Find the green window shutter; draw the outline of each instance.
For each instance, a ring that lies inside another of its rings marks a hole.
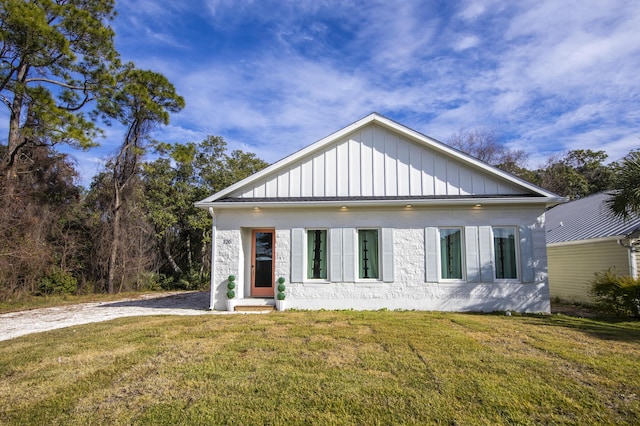
[[[343,279],[344,282],[355,282],[356,258],[356,243],[357,233],[355,229],[351,228],[343,228],[343,246],[342,244],[343,251],[342,263]]]
[[[394,249],[393,228],[383,228],[381,237],[382,239],[382,280],[385,282],[394,282]]]
[[[480,266],[480,277],[482,282],[493,282],[495,276],[492,251],[492,241],[493,235],[491,226],[480,226],[478,229],[478,246]]]
[[[465,239],[467,278],[467,282],[480,282],[480,268],[478,248],[478,228],[476,227],[469,226],[465,228]]]
[[[342,282],[342,271],[343,267],[342,263],[343,257],[342,251],[343,247],[343,230],[340,228],[332,228],[329,232],[329,254],[330,258],[329,273],[329,279],[333,282]]]
[[[535,282],[535,260],[533,256],[533,250],[532,233],[530,227],[519,227],[520,247],[521,260],[522,278],[522,282]]]
[[[425,252],[426,282],[438,282],[438,256],[439,238],[438,227],[427,227],[425,230]]]
[[[291,282],[303,282],[304,271],[305,271],[304,257],[305,243],[304,245],[305,230],[301,228],[292,228],[291,247]]]

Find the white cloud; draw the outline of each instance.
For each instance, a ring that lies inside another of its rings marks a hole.
[[[488,8],[492,6],[491,5],[492,1],[470,0],[465,2],[461,8],[461,10],[457,15],[464,20],[469,21],[473,21],[477,19],[486,13]]]
[[[490,108],[492,109],[492,113],[497,116],[503,116],[513,114],[517,110],[526,105],[528,99],[526,92],[511,90],[513,91],[508,91],[497,94],[491,101]]]
[[[106,159],[94,156],[91,152],[77,151],[70,151],[64,150],[75,163],[78,174],[77,180],[78,184],[88,189],[94,176],[104,169],[105,161]]]
[[[597,149],[606,151],[609,156],[609,160],[614,161],[618,161],[625,157],[631,150],[640,150],[640,131],[629,134],[626,129],[621,129],[618,133],[604,145],[596,144]],[[609,133],[610,129],[605,130]]]
[[[117,44],[126,50],[135,51],[136,55],[144,56],[145,52],[141,50],[153,45],[160,46],[184,47],[188,46],[177,39],[173,32],[181,24],[181,14],[189,10],[184,2],[159,2],[151,0],[127,0],[118,2],[115,7],[119,14],[114,24]],[[126,58],[129,60],[133,59],[137,58]]]
[[[568,31],[564,37],[547,40],[549,27],[539,26],[545,34],[535,32],[536,25],[517,34],[511,30],[510,39],[490,48],[486,60],[495,61],[496,68],[467,69],[464,61],[450,57],[427,57],[433,48],[426,45],[433,40],[436,21],[419,23],[419,15],[408,7],[393,13],[383,5],[377,5],[363,15],[367,23],[384,22],[384,26],[366,25],[354,42],[360,48],[375,47],[366,61],[350,69],[341,64],[319,58],[304,58],[292,50],[265,52],[252,60],[232,67],[212,62],[206,71],[198,71],[185,78],[197,89],[191,98],[193,116],[217,124],[212,133],[234,131],[250,139],[249,147],[260,150],[260,144],[276,144],[291,152],[373,111],[386,113],[395,111],[413,118],[404,123],[440,139],[445,139],[460,127],[507,126],[509,131],[520,133],[523,147],[532,153],[538,149],[544,151],[572,145],[566,134],[570,129],[584,125],[595,119],[606,121],[606,115],[617,108],[610,103],[582,103],[588,93],[572,93],[571,88],[585,83],[572,82],[555,75],[560,67],[551,65],[575,45],[596,46],[586,52],[582,66],[576,59],[576,68],[593,67],[594,50],[606,54],[607,48],[625,38],[614,30],[615,36],[608,41],[592,37],[593,44]],[[454,49],[462,50],[481,45],[480,35],[464,30],[453,43]],[[398,77],[397,72],[422,76],[407,82]],[[543,17],[545,8],[537,11],[525,11],[524,15]],[[475,20],[493,12],[476,8]],[[432,113],[428,123],[419,118],[422,112]],[[559,115],[549,117],[548,107],[558,108]],[[570,98],[555,99],[555,90]],[[514,22],[522,21],[524,17],[515,15]],[[545,12],[559,14],[560,10],[552,9]],[[536,37],[520,39],[523,34],[532,35]],[[469,12],[464,18],[471,19]]]
[[[637,6],[632,7],[633,3],[621,3],[614,7],[604,2],[547,2],[537,3],[521,14],[515,16],[507,33],[507,41],[514,44],[520,64],[518,72],[542,88],[553,90],[571,90],[575,87],[607,80],[607,76],[625,68],[625,63],[631,55],[635,55],[636,61],[640,47],[635,41],[640,10]]]
[[[456,51],[463,51],[477,46],[480,42],[479,36],[474,35],[463,35],[454,43],[453,48]]]

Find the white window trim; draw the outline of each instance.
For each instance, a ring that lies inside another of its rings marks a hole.
[[[383,282],[382,264],[381,259],[382,254],[381,252],[382,248],[381,244],[382,234],[381,228],[373,227],[356,227],[355,256],[355,260],[354,264],[355,268],[355,275],[354,275],[356,283],[379,283]],[[359,262],[360,257],[359,236],[359,230],[373,230],[377,231],[378,235],[377,242],[378,248],[377,252],[378,260],[378,276],[375,278],[359,278],[360,265]]]
[[[516,225],[491,225],[491,239],[490,243],[491,247],[491,259],[493,260],[494,264],[493,278],[495,283],[521,283],[522,281],[521,261],[520,250],[520,242],[519,227]],[[516,278],[496,278],[498,266],[495,261],[495,235],[494,230],[497,228],[511,228],[514,230],[515,238],[515,244]]]
[[[463,226],[440,226],[436,229],[438,230],[437,239],[438,244],[437,249],[437,274],[438,282],[445,283],[467,283],[466,264],[466,253],[465,234]],[[442,267],[441,231],[445,229],[456,229],[460,230],[461,258],[461,273],[462,277],[460,278],[447,279],[442,277]]]
[[[328,228],[320,227],[312,227],[308,228],[304,228],[304,239],[303,262],[304,271],[303,272],[303,283],[314,284],[327,284],[331,283],[330,278],[330,232]],[[321,230],[326,232],[326,245],[325,262],[327,271],[326,272],[326,278],[308,278],[308,232],[316,230]]]

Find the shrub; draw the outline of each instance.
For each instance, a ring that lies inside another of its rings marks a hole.
[[[610,269],[606,271],[595,273],[596,277],[592,285],[591,293],[600,308],[607,312],[610,312],[620,316],[633,315],[631,316],[640,317],[640,279],[635,279],[629,276],[623,276],[619,275],[614,271]]]
[[[164,275],[153,272],[143,272],[138,275],[135,285],[133,287],[134,290],[141,291],[158,291],[163,289],[163,285],[167,279]]]
[[[200,272],[192,269],[181,275],[167,276],[163,274],[155,274],[157,277],[157,286],[149,287],[148,285],[148,290],[155,290],[159,289],[158,286],[164,290],[186,290],[188,291],[204,289],[209,283],[209,274],[200,274]],[[146,288],[138,288],[143,290]]]
[[[280,300],[285,300],[285,293],[286,287],[284,283],[285,283],[285,279],[283,277],[279,277],[277,281],[278,282],[277,291],[278,289],[277,295],[277,299]]]
[[[199,290],[205,288],[209,281],[207,274],[201,274],[199,270],[194,269],[190,269],[180,281],[181,284],[184,290]]]
[[[227,295],[228,299],[233,299],[235,296],[235,292],[234,290],[236,285],[235,284],[235,276],[233,275],[229,275],[228,277],[227,290],[228,288]]]
[[[62,270],[55,270],[50,273],[42,277],[40,281],[37,294],[39,295],[68,294],[72,294],[76,292],[78,287],[77,279],[68,273]]]

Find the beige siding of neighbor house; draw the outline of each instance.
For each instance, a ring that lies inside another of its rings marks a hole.
[[[577,302],[590,303],[594,302],[589,294],[596,272],[604,271],[610,268],[622,275],[629,275],[628,249],[619,246],[616,240],[606,240],[586,243],[566,244],[552,244],[547,247],[550,297]]]

